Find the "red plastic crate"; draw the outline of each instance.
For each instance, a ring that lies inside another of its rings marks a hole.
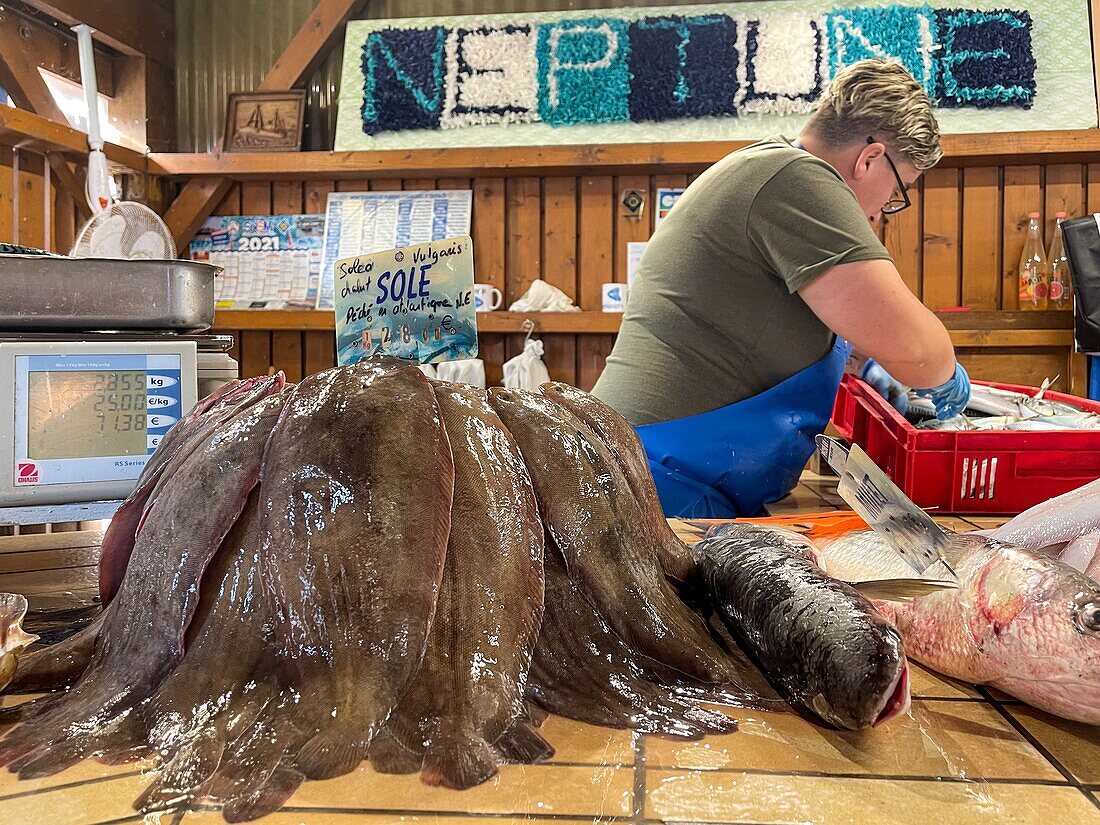
[[[847,374],[839,389],[832,417],[833,424],[846,440],[860,445],[877,465],[921,508],[935,508],[939,513],[1015,515],[1034,505],[1077,488],[1100,477],[1100,431],[945,431],[916,429],[869,385]],[[1100,414],[1100,403],[1048,390],[1044,397],[1073,404],[1082,409]],[[979,384],[1035,395],[1037,388],[975,381]]]

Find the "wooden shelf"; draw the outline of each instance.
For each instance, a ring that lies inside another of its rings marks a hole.
[[[1073,342],[1073,319],[1070,311],[1033,312],[972,311],[937,313],[951,334],[954,345],[962,347],[1049,347],[1070,346]],[[524,320],[530,319],[536,324],[536,334],[615,334],[622,320],[622,313],[585,312],[569,313],[519,313],[499,312],[477,314],[480,333],[522,333]],[[332,311],[314,310],[218,310],[214,325],[218,330],[277,330],[334,331],[334,315]]]
[[[27,111],[6,106],[0,106],[0,142],[6,145],[42,153],[57,152],[78,161],[86,161],[89,149],[87,134]],[[146,155],[129,148],[105,142],[104,153],[110,162],[128,169],[155,174],[167,174],[158,164],[149,161]]]
[[[667,174],[694,172],[717,161],[730,152],[748,145],[751,141],[712,141],[704,142],[515,147],[492,147],[344,152],[314,152],[154,153],[149,159],[168,174],[189,177],[216,176],[239,180],[390,178],[423,176],[492,177],[550,174],[567,170],[574,173],[616,174],[640,168],[658,168]],[[945,166],[962,164],[999,164],[1007,157],[1018,162],[1029,158],[1082,159],[1100,150],[1100,129],[953,135],[944,136]]]
[[[622,313],[585,312],[563,313],[518,313],[498,311],[489,313],[478,313],[477,318],[479,331],[483,333],[523,333],[523,322],[528,319],[535,322],[535,333],[567,333],[576,334],[599,333],[617,333],[621,321]],[[334,312],[321,310],[217,310],[213,327],[222,330],[335,330]]]

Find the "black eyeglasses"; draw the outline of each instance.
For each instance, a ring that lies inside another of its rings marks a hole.
[[[888,152],[884,151],[884,155],[892,171],[897,183],[897,190],[902,197],[889,199],[881,210],[883,214],[895,214],[911,206],[912,204],[907,192],[907,188]],[[869,145],[877,142],[872,136],[868,136],[867,141]]]

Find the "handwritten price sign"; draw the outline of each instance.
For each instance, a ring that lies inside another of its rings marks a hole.
[[[477,333],[473,297],[474,278],[472,239],[464,236],[337,260],[334,265],[335,306],[338,363],[345,366],[374,354],[386,354],[428,363],[477,357],[478,351]]]

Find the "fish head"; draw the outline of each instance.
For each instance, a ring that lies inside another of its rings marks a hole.
[[[976,646],[995,664],[998,675],[990,683],[1018,698],[1071,719],[1100,724],[1100,600],[1100,584],[1061,562],[1031,551],[993,542],[997,550],[975,571],[961,596],[973,600],[968,615],[969,632]]]
[[[0,593],[0,690],[4,687],[15,674],[18,653],[39,639],[37,635],[28,633],[22,629],[21,625],[27,611],[28,605],[26,598],[22,595],[10,593]]]
[[[821,695],[810,697],[806,703],[820,717],[841,729],[858,730],[880,726],[906,713],[911,705],[910,671],[897,630],[880,616],[875,616],[869,631],[871,635],[868,639],[848,639],[836,642],[837,654],[826,663],[833,672],[826,677],[832,686],[830,701]]]

